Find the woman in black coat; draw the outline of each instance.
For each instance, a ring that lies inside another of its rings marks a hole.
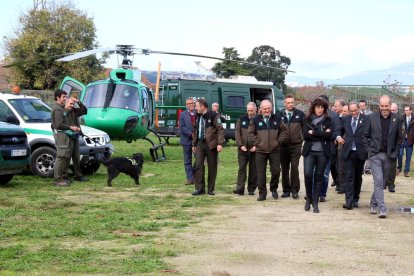
[[[316,98],[311,104],[303,129],[305,142],[303,147],[302,154],[304,158],[304,172],[306,192],[306,198],[305,210],[309,212],[311,203],[312,203],[314,213],[319,213],[318,203],[323,181],[324,171],[330,157],[330,142],[332,138],[333,128],[333,124],[332,120],[328,115],[328,104],[324,99]]]

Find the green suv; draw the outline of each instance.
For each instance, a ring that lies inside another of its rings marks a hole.
[[[14,125],[2,122],[0,122],[0,185],[6,184],[12,179],[14,175],[22,172],[27,166],[29,164],[30,150],[28,143],[27,135],[21,127]]]

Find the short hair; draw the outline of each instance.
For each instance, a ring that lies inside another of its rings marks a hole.
[[[67,92],[60,89],[58,89],[54,92],[54,96],[55,100],[56,100],[62,96],[63,95],[67,95]]]
[[[195,102],[194,99],[195,98],[190,97],[188,98],[187,98],[185,102],[187,103],[188,101]]]
[[[213,101],[212,106],[216,105],[219,106],[219,103],[215,102],[214,103]]]
[[[249,106],[254,106],[252,107],[257,108],[256,103],[252,102],[249,102],[246,106],[247,109]]]
[[[201,105],[202,105],[206,108],[208,108],[208,104],[206,100],[201,98],[200,98],[196,101]]]
[[[350,101],[352,102],[349,102],[348,106],[354,105],[358,106],[356,107],[359,108],[359,104],[355,101]]]
[[[406,107],[410,108],[408,109],[412,111],[413,110],[411,105],[405,105],[404,108],[405,110],[405,106]]]
[[[359,103],[365,103],[367,102],[363,99],[359,100]]]
[[[308,117],[311,117],[311,115],[315,114],[315,107],[318,106],[322,106],[324,109],[324,115],[327,115],[328,109],[328,104],[324,99],[320,98],[316,98],[311,104],[308,113]]]
[[[289,94],[285,96],[285,99],[292,98],[294,98],[294,96],[290,94]]]
[[[345,106],[346,104],[344,100],[342,99],[336,99],[335,102],[338,102],[341,106]]]

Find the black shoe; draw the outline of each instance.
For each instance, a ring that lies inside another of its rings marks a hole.
[[[292,194],[292,198],[294,199],[298,199],[299,197],[298,193],[297,192],[293,192]]]
[[[337,193],[340,194],[344,194],[345,192],[345,191],[341,189],[342,190],[337,190]]]
[[[324,196],[320,196],[319,198],[319,202],[326,202],[326,197]]]
[[[205,191],[201,189],[197,190],[191,194],[194,196],[196,196],[205,194]]]
[[[208,195],[210,195],[214,196],[216,194],[213,192],[208,192]]]
[[[395,192],[395,188],[391,187],[388,188],[389,192],[394,193]]]
[[[272,191],[272,196],[274,199],[278,199],[278,195],[277,191],[273,192]]]
[[[337,185],[335,184],[337,183],[333,182],[331,183],[331,187],[333,187]]]
[[[253,192],[249,192],[247,193],[251,196],[255,195],[255,193]]]
[[[244,191],[240,191],[236,189],[237,190],[233,190],[233,193],[236,194],[240,195],[244,195]]]
[[[290,197],[290,192],[283,192],[281,197],[284,198]]]
[[[266,200],[266,196],[259,196],[257,199],[257,201],[262,201]]]
[[[306,200],[305,207],[304,206],[305,211],[309,211],[310,209],[310,203],[311,205],[310,200]]]
[[[352,205],[353,208],[359,208],[359,203],[357,202],[353,202]]]
[[[343,204],[342,208],[343,206],[343,208],[348,210],[352,210],[353,208],[351,205]]]
[[[89,179],[83,176],[81,177],[79,177],[73,178],[74,181],[83,182],[89,181]]]
[[[313,211],[313,213],[319,213],[320,212],[318,207],[318,203],[312,203]]]

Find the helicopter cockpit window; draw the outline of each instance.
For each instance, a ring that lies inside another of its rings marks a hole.
[[[142,108],[144,112],[148,112],[148,91],[144,88],[141,89],[142,99]]]
[[[119,85],[116,85],[114,93],[112,99],[110,103],[110,107],[113,107],[126,109],[138,112],[139,110],[138,91],[136,87],[125,85],[117,84]]]
[[[92,85],[87,88],[85,95],[83,99],[83,104],[88,108],[96,108],[103,107],[105,103],[106,94],[107,92],[108,84],[95,84],[97,85]]]

